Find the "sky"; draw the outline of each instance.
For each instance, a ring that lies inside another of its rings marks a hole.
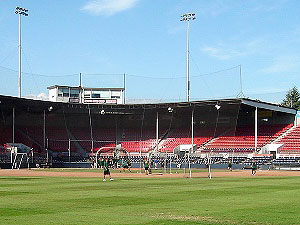
[[[295,86],[300,88],[300,0],[295,0],[172,0],[49,0],[0,0],[0,95],[18,96],[18,16],[14,13],[16,5],[29,10],[29,17],[22,17],[22,96],[47,97],[48,93],[47,86],[60,85],[79,86],[79,73],[82,73],[83,87],[124,87],[123,77],[125,73],[126,80],[125,84],[127,102],[147,102],[186,101],[186,38],[187,22],[180,22],[180,15],[189,12],[196,13],[196,20],[190,21],[190,60],[191,100],[198,100],[224,98],[233,98],[240,96],[271,102],[281,102],[288,90]]]

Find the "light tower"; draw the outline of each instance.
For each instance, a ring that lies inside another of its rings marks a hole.
[[[24,8],[18,7],[16,7],[15,12],[15,13],[19,15],[19,43],[18,47],[19,53],[19,70],[18,87],[18,92],[20,99],[22,96],[22,91],[21,93],[22,87],[21,89],[22,83],[21,79],[22,77],[22,73],[21,68],[22,70],[21,63],[21,55],[22,51],[21,44],[21,16],[28,16],[28,10]]]
[[[186,36],[187,34],[186,47],[186,93],[186,99],[188,103],[190,99],[190,88],[189,71],[189,31],[190,21],[196,19],[195,14],[196,13],[188,13],[181,15],[180,21],[187,21],[187,31]]]

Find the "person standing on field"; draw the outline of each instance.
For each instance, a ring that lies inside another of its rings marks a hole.
[[[149,173],[149,163],[145,158],[144,164],[145,174],[148,175]]]
[[[110,179],[110,181],[114,181],[113,180],[110,174],[109,165],[109,160],[110,159],[106,158],[103,164],[104,173],[103,177],[103,181],[106,181],[106,175],[108,175]]]
[[[233,161],[229,160],[228,165],[228,170],[232,171],[232,162]]]
[[[257,166],[256,160],[254,160],[252,164],[252,176],[254,176],[256,174]]]
[[[101,156],[98,160],[99,167],[102,168],[103,168],[104,161],[102,157]]]

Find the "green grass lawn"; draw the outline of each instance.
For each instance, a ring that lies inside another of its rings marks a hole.
[[[0,177],[0,224],[123,224],[300,224],[299,208],[300,192],[300,177],[272,177],[264,178],[260,177],[240,178],[215,178],[211,180],[202,178],[186,179],[157,178],[149,179],[117,179],[111,182],[93,178],[15,177]]]

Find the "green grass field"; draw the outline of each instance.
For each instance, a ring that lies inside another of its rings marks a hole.
[[[159,178],[147,179],[137,178],[131,179],[125,178],[104,182],[94,178],[23,177],[0,177],[0,224],[128,224],[300,224],[299,210],[300,184],[300,177],[272,177],[264,178],[260,177],[240,178],[215,178],[211,180],[202,178],[186,179]]]

